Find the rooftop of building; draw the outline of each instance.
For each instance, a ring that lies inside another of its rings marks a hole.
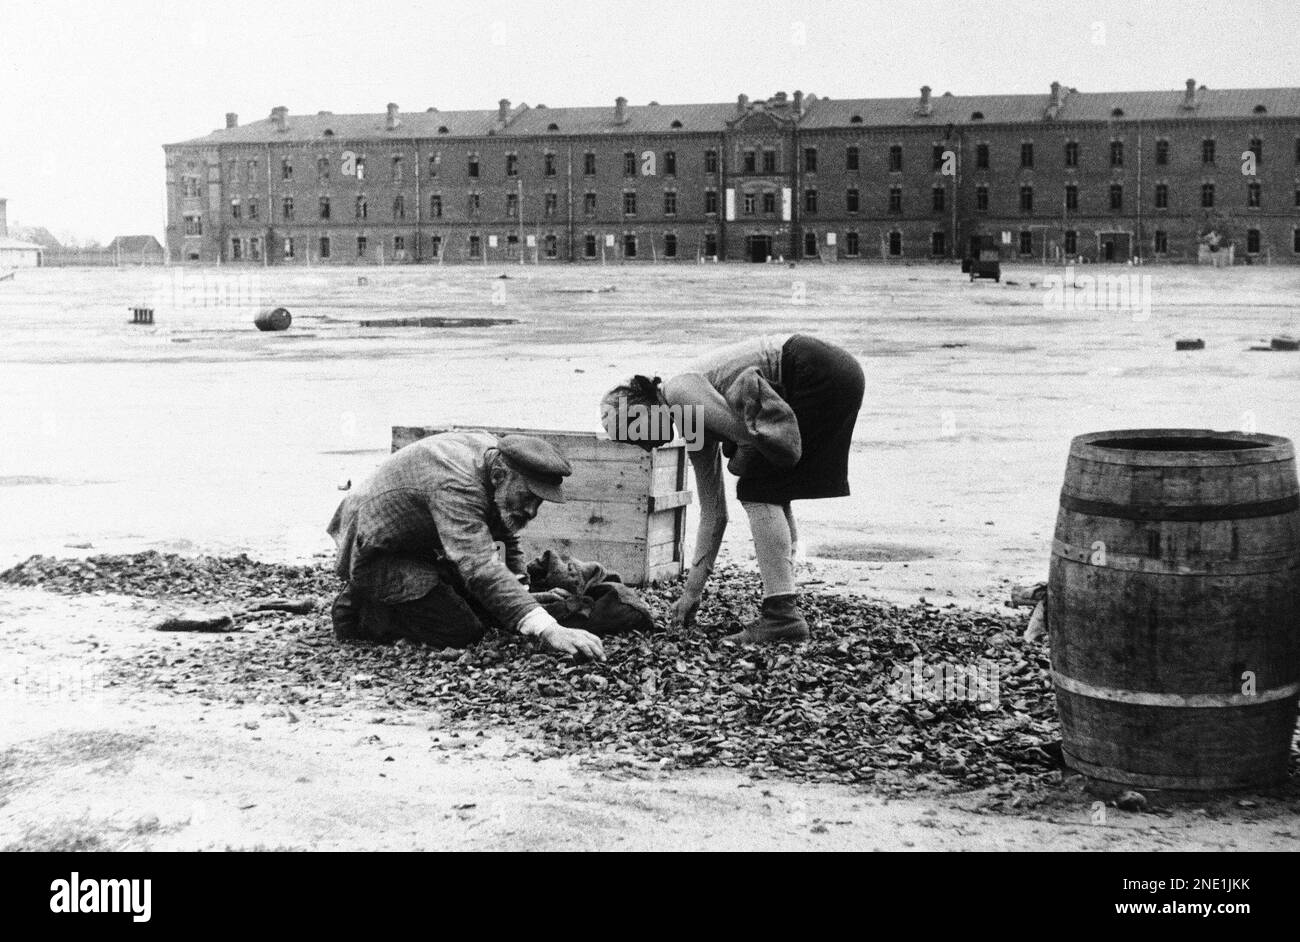
[[[1300,88],[1210,89],[1188,80],[1183,89],[1144,91],[1082,92],[1056,84],[1043,94],[985,95],[932,94],[928,86],[916,97],[831,99],[796,92],[793,98],[781,92],[768,99],[749,100],[745,95],[730,103],[631,105],[621,98],[612,106],[559,107],[516,105],[503,99],[495,110],[401,112],[395,104],[376,114],[290,114],[287,108],[275,108],[269,117],[240,126],[231,114],[226,127],[179,144],[192,145],[293,142],[317,142],[333,138],[356,140],[456,137],[625,134],[703,131],[720,133],[742,115],[768,111],[786,118],[801,109],[800,128],[816,129],[1040,123],[1044,121],[1079,122],[1151,121],[1185,119],[1246,119],[1254,117],[1300,118]]]

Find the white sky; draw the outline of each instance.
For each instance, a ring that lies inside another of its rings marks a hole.
[[[1096,0],[1068,5],[1057,0],[633,0],[486,0],[412,3],[404,0],[256,0],[68,2],[64,0],[0,0],[0,196],[8,196],[10,220],[106,241],[117,233],[163,233],[163,144],[206,134],[234,110],[243,122],[260,119],[281,103],[293,113],[382,111],[393,100],[405,110],[494,108],[499,98],[557,106],[611,103],[621,93],[632,103],[730,101],[742,91],[754,97],[798,89],[836,98],[913,95],[925,83],[938,94],[1045,92],[1053,79],[1087,91],[1178,88],[1190,77],[1213,88],[1300,85],[1300,3],[1295,0]]]

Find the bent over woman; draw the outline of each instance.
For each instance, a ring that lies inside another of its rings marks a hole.
[[[849,352],[811,336],[796,335],[762,336],[715,350],[666,382],[640,375],[607,393],[601,403],[602,424],[611,437],[649,450],[672,439],[647,437],[640,430],[665,427],[659,422],[627,423],[626,416],[639,411],[681,416],[688,410],[704,434],[690,453],[700,505],[700,520],[693,558],[683,594],[675,604],[672,617],[674,628],[692,625],[728,523],[722,470],[725,457],[728,471],[737,476],[737,496],[750,521],[764,594],[760,618],[726,640],[751,643],[807,640],[810,631],[798,607],[794,568],[797,534],[791,501],[848,496],[848,454],[865,387],[862,369]]]

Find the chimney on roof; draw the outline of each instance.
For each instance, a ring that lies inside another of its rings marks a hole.
[[[229,112],[225,116],[225,127],[228,129],[238,128],[238,117],[237,113]]]
[[[749,106],[749,97],[745,94],[742,93],[738,95],[737,102],[737,112],[743,114]]]
[[[1062,87],[1060,81],[1053,81],[1050,86],[1051,92],[1051,97],[1050,104],[1053,109],[1059,109],[1062,103]]]
[[[278,132],[283,132],[287,131],[287,125],[288,109],[284,106],[277,106],[272,109],[271,114],[271,118]]]
[[[511,106],[510,99],[499,99],[498,114],[498,121],[504,124],[508,120]]]
[[[1196,106],[1196,83],[1194,79],[1190,78],[1186,80],[1185,96],[1182,107],[1185,109],[1194,109]]]
[[[788,98],[786,91],[777,91],[774,96],[774,103],[778,105],[786,105]]]
[[[615,123],[622,124],[627,121],[627,98],[620,96],[615,99]]]
[[[916,113],[921,116],[928,116],[932,113],[931,99],[931,86],[925,85],[920,88],[921,96],[919,106]]]
[[[386,129],[390,131],[395,129],[400,125],[399,108],[397,104],[389,102],[387,106]]]
[[[7,211],[7,199],[0,197],[0,238],[8,237]]]

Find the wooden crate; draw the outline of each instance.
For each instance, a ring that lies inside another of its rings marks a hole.
[[[564,480],[565,504],[544,503],[537,517],[520,534],[521,547],[529,559],[550,548],[585,561],[598,561],[633,586],[675,578],[684,571],[684,545],[691,492],[687,488],[687,456],[684,442],[676,442],[646,453],[634,446],[615,442],[597,433],[493,427],[482,429],[499,435],[514,433],[536,436],[554,445],[572,465],[573,473]],[[393,426],[392,451],[439,432],[474,430],[467,426]]]

